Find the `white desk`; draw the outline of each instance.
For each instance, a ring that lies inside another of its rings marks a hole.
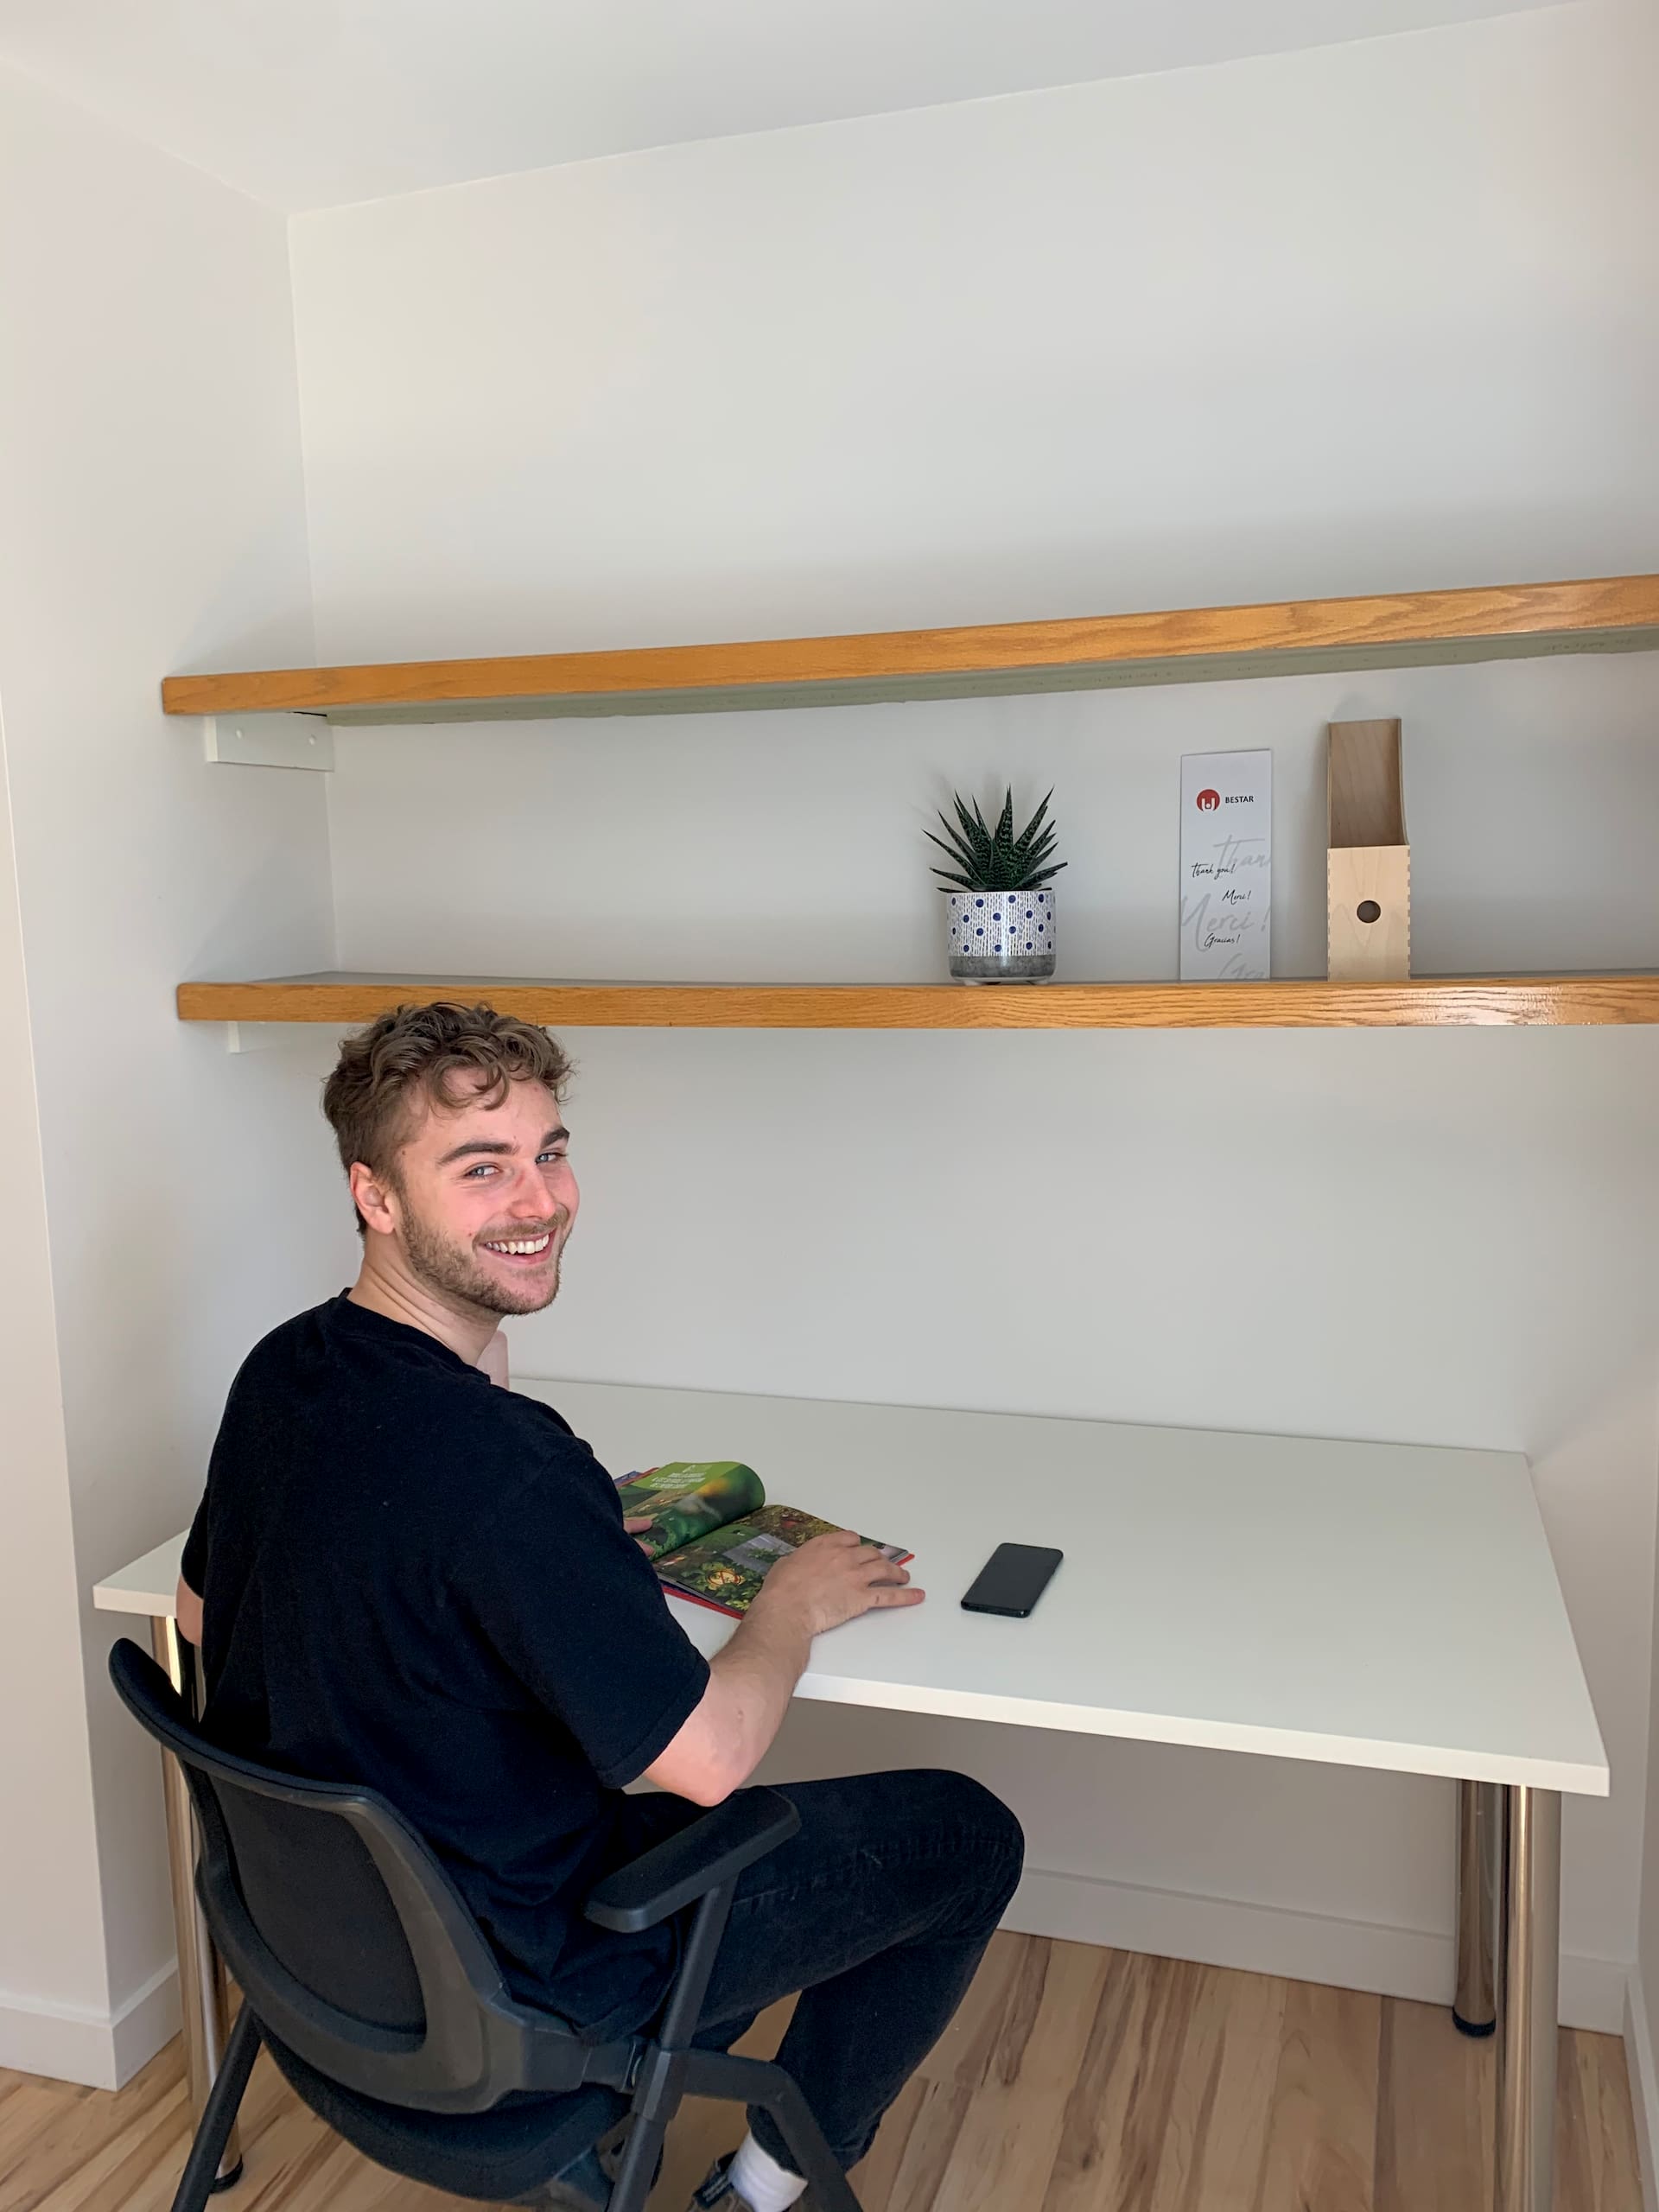
[[[516,1387],[556,1404],[614,1472],[675,1458],[741,1458],[760,1469],[772,1495],[912,1548],[925,1606],[868,1617],[819,1639],[798,1694],[830,1700],[1453,1777],[1464,1784],[1459,2014],[1480,2027],[1493,2016],[1495,1910],[1506,1941],[1498,2149],[1500,2212],[1548,2212],[1553,2152],[1560,1793],[1607,1794],[1609,1770],[1523,1459],[1509,1454],[1128,1427],[1095,1423],[518,1379]],[[1029,1622],[963,1613],[957,1600],[996,1542],[1058,1544],[1068,1557]],[[99,1586],[99,1605],[154,1617],[171,1615],[181,1537]],[[676,1609],[706,1653],[731,1633],[721,1617],[683,1604]]]

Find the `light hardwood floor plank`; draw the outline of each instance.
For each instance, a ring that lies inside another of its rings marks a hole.
[[[1188,2017],[1196,1994],[1198,1968],[1122,1954],[1109,1954],[1109,1966],[1065,2107],[1060,2134],[1043,2204],[1045,2212],[1121,2212],[1121,2208],[1145,2205],[1157,2165]]]
[[[1288,1985],[1274,1979],[1204,1967],[1189,2024],[1184,2063],[1173,2093],[1160,2167],[1148,2198],[1148,2212],[1254,2212],[1266,2151],[1268,2127],[1280,2057]]]
[[[124,2206],[131,2202],[149,2174],[171,2170],[175,2155],[181,2161],[188,2119],[183,2082],[176,2079],[158,2090],[150,2104],[128,2107],[118,2126],[101,2126],[81,2107],[65,2114],[63,2127],[42,2132],[6,2178],[5,2212],[34,2212],[50,2197],[57,2212],[86,2212],[104,2201]]]
[[[945,2193],[945,2178],[972,2103],[974,2090],[960,2082],[931,2082],[919,2075],[911,2088],[918,2091],[913,2120],[907,2120],[902,2097],[887,2122],[870,2156],[850,2177],[865,2212],[926,2212],[950,2201]],[[896,2145],[887,2141],[890,2130],[901,2139]]]
[[[1495,2047],[1459,2037],[1441,2009],[1020,1936],[997,1937],[955,2021],[899,2099],[854,2181],[865,2212],[1488,2212]],[[0,2212],[168,2212],[188,2146],[189,2126],[176,2042],[117,2094],[0,2072]],[[240,2117],[245,2177],[214,2212],[466,2212],[463,2201],[373,2168],[303,2108],[262,2055]],[[1641,2212],[1630,2083],[1617,2037],[1562,2033],[1556,2212]],[[690,2100],[673,2129],[651,2212],[684,2212],[692,2188],[743,2131],[736,2108]],[[772,2055],[791,2011],[774,2006],[737,2048]]]
[[[1041,2206],[1060,2145],[1066,2110],[1077,2088],[1079,2057],[1090,2041],[1108,1980],[1121,1963],[1118,1954],[1080,1944],[1027,1938],[983,2079],[973,2094],[942,2178],[938,2200],[958,2212],[1000,2212],[1010,2204]]]
[[[19,2171],[35,2139],[79,2111],[91,2093],[39,2078],[26,2080],[0,2104],[0,2176]]]
[[[1460,2033],[1444,2008],[1385,1999],[1382,2013],[1377,2107],[1376,2212],[1480,2212],[1492,2202],[1497,2038],[1472,2039]]]
[[[1296,1982],[1288,1989],[1282,2025],[1279,2063],[1269,2108],[1267,2144],[1255,2212],[1374,2212],[1382,1999]]]
[[[1560,2094],[1558,2107],[1558,2191],[1565,2206],[1640,2209],[1643,2201],[1631,2101],[1624,2046],[1616,2037],[1568,2032],[1562,2034],[1560,2063]]]

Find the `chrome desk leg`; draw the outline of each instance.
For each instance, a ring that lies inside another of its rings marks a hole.
[[[1550,2212],[1554,2201],[1554,2154],[1558,2026],[1560,1799],[1556,1792],[1523,1787],[1504,1789],[1503,1957],[1499,1978],[1501,2003],[1496,2170],[1497,2212]]]
[[[1466,2035],[1483,2037],[1493,2034],[1497,2021],[1497,1964],[1502,1864],[1503,1793],[1499,1785],[1462,1782],[1458,1786],[1457,1977],[1452,2011],[1455,2025]]]
[[[171,1752],[162,1752],[163,1777],[173,1905],[177,1945],[181,2021],[188,2087],[193,2114],[199,2122],[225,2049],[227,2003],[225,1972],[200,1909],[194,1888],[195,1848],[194,1815],[183,1773]],[[181,1645],[174,1619],[156,1617],[151,1623],[152,1652],[175,1689],[194,1712],[194,1653]],[[240,2175],[241,2159],[238,2131],[233,2126],[219,2169],[215,2189],[228,2188]]]

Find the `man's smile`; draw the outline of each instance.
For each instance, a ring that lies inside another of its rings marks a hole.
[[[534,1236],[504,1239],[480,1239],[484,1249],[500,1257],[522,1263],[532,1263],[547,1256],[552,1243],[553,1232],[550,1228]]]

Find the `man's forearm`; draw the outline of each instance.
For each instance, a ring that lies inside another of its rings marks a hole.
[[[710,1682],[698,1707],[663,1756],[647,1770],[651,1779],[664,1789],[706,1805],[717,1803],[747,1781],[774,1738],[810,1651],[811,1635],[793,1611],[761,1609],[751,1614],[710,1664]]]
[[[711,1663],[711,1675],[722,1691],[732,1721],[731,1764],[735,1770],[732,1789],[747,1781],[774,1739],[796,1687],[809,1662],[812,1638],[803,1622],[791,1613],[774,1616],[764,1611],[748,1617]]]

